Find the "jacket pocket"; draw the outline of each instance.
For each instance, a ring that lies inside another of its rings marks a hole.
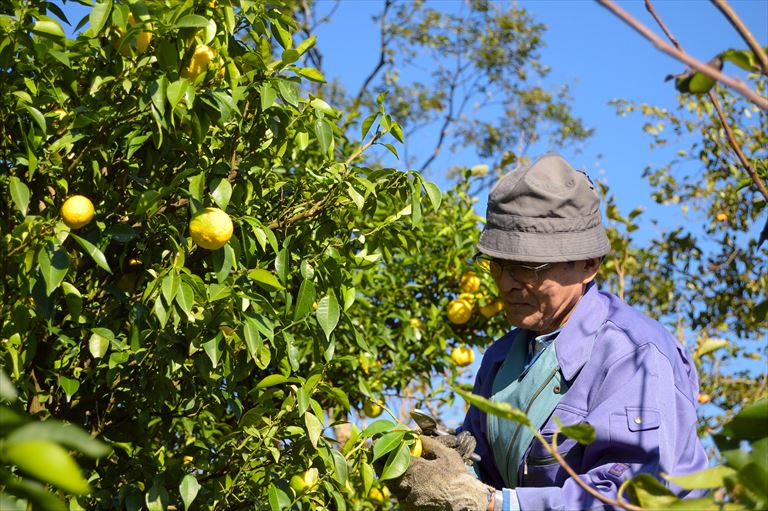
[[[658,409],[651,407],[625,407],[624,413],[611,413],[609,420],[609,429],[611,446],[614,452],[614,457],[626,463],[643,462],[653,453],[657,453],[659,448],[659,430],[661,423],[661,415]]]

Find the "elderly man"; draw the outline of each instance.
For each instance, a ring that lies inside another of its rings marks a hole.
[[[615,500],[622,482],[639,473],[674,475],[689,473],[708,467],[705,452],[697,436],[695,404],[699,385],[694,365],[678,341],[657,322],[627,305],[614,295],[599,291],[594,281],[602,258],[611,248],[601,221],[599,198],[587,176],[573,169],[562,157],[550,153],[528,167],[505,175],[489,194],[487,223],[478,242],[479,258],[486,261],[504,301],[507,318],[515,328],[492,345],[485,354],[474,385],[474,393],[523,410],[546,440],[558,429],[555,418],[565,425],[588,423],[594,427],[597,440],[586,446],[559,435],[558,451],[584,482],[606,498]],[[410,468],[392,489],[405,510],[575,510],[611,508],[578,485],[526,428],[470,407],[460,433],[441,442],[425,438],[426,457],[413,460]],[[479,480],[470,475],[463,463],[474,449],[483,459],[475,467]],[[691,496],[669,483],[665,483],[682,496]]]

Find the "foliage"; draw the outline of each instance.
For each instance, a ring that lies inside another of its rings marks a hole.
[[[63,491],[76,494],[87,493],[90,489],[79,468],[65,447],[94,458],[106,456],[111,450],[101,442],[93,439],[80,428],[51,420],[43,422],[33,420],[15,405],[18,395],[15,388],[4,371],[0,368],[0,398],[9,404],[0,404],[0,490],[0,509],[24,509],[13,496],[26,500],[41,509],[65,510],[63,503],[47,490],[44,485],[49,484]],[[10,471],[11,466],[17,466],[24,475],[15,474]]]
[[[2,266],[0,316],[0,361],[19,390],[18,405],[47,425],[59,420],[78,425],[113,448],[103,462],[85,465],[92,494],[65,498],[71,507],[94,509],[236,508],[240,507],[369,509],[383,505],[381,482],[405,471],[416,435],[396,421],[376,421],[341,445],[331,433],[368,399],[382,401],[421,380],[425,400],[441,390],[429,390],[435,373],[455,377],[449,345],[481,345],[504,328],[501,318],[476,316],[460,328],[445,321],[444,306],[461,292],[458,280],[469,267],[478,220],[467,192],[471,172],[447,195],[416,173],[364,164],[368,148],[401,139],[401,127],[387,111],[381,94],[357,130],[357,112],[347,114],[308,92],[308,83],[323,83],[321,71],[300,64],[315,38],[301,38],[290,10],[258,3],[222,4],[100,3],[76,26],[88,28],[73,41],[65,37],[60,21],[69,22],[54,4],[16,1],[0,17],[0,108],[7,114],[0,122]],[[192,216],[205,207],[219,207],[233,219],[234,235],[224,247],[210,252],[192,243],[187,230]],[[59,206],[72,194],[86,195],[95,205],[95,220],[74,231],[60,221]],[[288,481],[315,468],[318,482],[299,492]],[[494,297],[488,276],[474,306],[487,305]],[[5,491],[20,496],[8,483],[23,466],[10,457],[13,468],[4,480]]]

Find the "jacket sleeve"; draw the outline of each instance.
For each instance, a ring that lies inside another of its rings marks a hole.
[[[558,446],[565,456],[571,448],[578,455],[567,458],[588,485],[609,499],[616,500],[619,487],[626,480],[640,473],[652,474],[682,497],[699,497],[703,492],[686,493],[660,477],[661,472],[676,475],[693,472],[707,467],[707,458],[696,431],[695,397],[699,391],[695,372],[691,375],[688,359],[672,349],[665,355],[654,343],[641,344],[630,353],[605,361],[604,377],[593,386],[588,400],[590,409],[584,419],[595,428],[596,440],[587,446],[580,446],[570,439]],[[559,467],[550,466],[548,470],[561,471],[565,476],[562,486],[532,487],[524,483],[516,492],[521,510],[614,509],[583,489]],[[535,440],[526,459],[526,470],[528,460],[542,454],[544,448]],[[550,438],[552,431],[541,430],[543,435]]]

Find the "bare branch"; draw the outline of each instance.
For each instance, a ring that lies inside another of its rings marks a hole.
[[[768,202],[768,189],[749,161],[736,140],[732,130],[725,116],[717,96],[712,89],[708,93],[710,99],[716,111],[725,131],[730,145],[734,150],[743,166],[763,196]],[[646,0],[645,3],[646,8],[676,48],[683,52],[681,45],[674,37],[664,23],[657,14],[652,5],[650,0]],[[720,0],[712,0],[716,2]]]
[[[745,97],[764,110],[768,110],[768,100],[752,90],[742,81],[728,76],[722,73],[717,69],[698,60],[666,43],[650,30],[611,0],[597,0],[598,3],[608,9],[642,35],[661,51],[683,62],[699,72],[724,84]]]
[[[726,0],[711,0],[714,5],[720,10],[739,33],[751,49],[759,61],[761,67],[762,73],[768,75],[768,56],[750,31],[727,2]]]
[[[353,103],[352,110],[356,110],[359,106],[366,91],[371,82],[386,64],[386,56],[388,47],[388,39],[386,29],[386,19],[387,13],[392,4],[392,0],[386,0],[384,6],[381,17],[380,28],[380,35],[381,39],[379,56],[379,60],[376,66],[363,83],[359,90]]]

